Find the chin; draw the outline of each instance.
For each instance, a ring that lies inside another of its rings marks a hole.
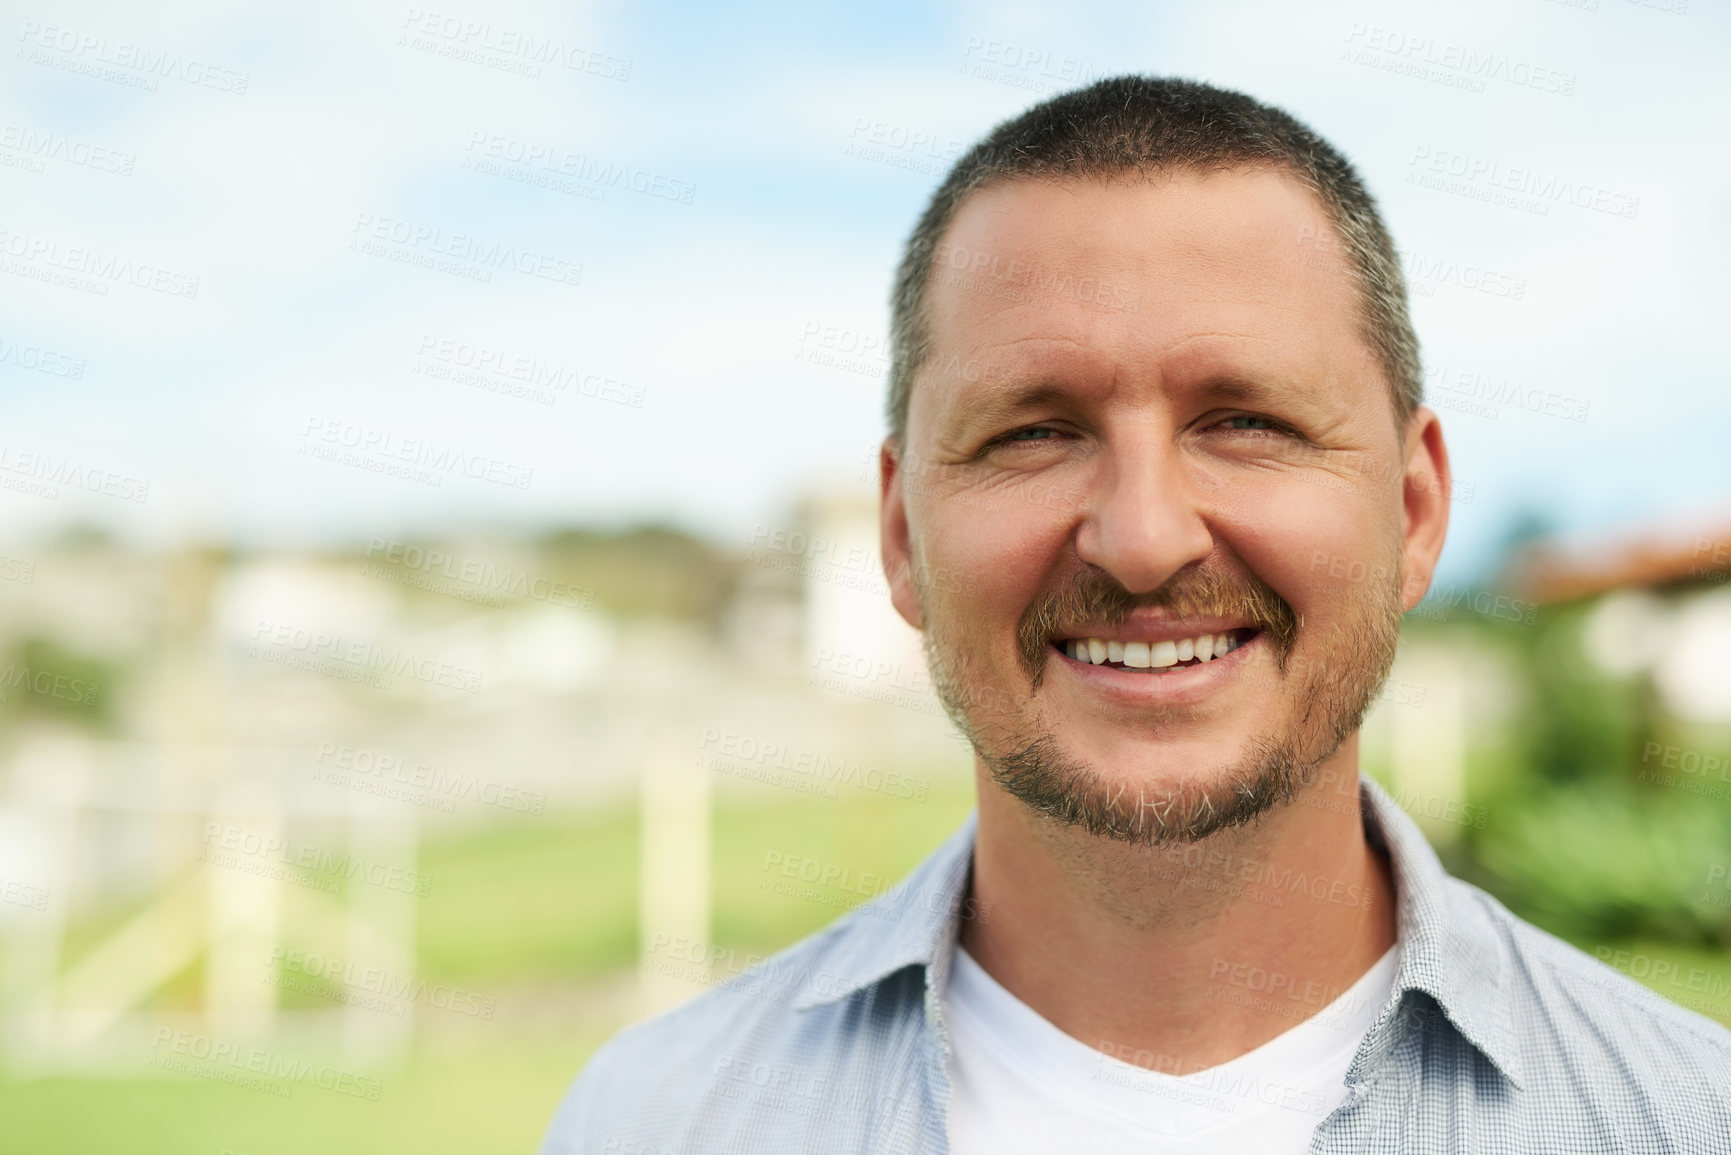
[[[1173,740],[1151,737],[1081,744],[1065,741],[1061,734],[1055,736],[1061,761],[1086,770],[1086,774],[1110,790],[1142,788],[1150,792],[1229,787],[1235,771],[1244,761],[1247,742],[1238,736],[1228,740],[1202,738]]]
[[[997,786],[1056,825],[1076,827],[1096,836],[1148,846],[1198,842],[1222,830],[1243,825],[1290,801],[1311,777],[1315,763],[1301,761],[1289,746],[1270,739],[1249,739],[1235,755],[1189,743],[1167,748],[1154,741],[1120,744],[1120,757],[1071,748],[1049,733],[1018,747],[981,756]]]

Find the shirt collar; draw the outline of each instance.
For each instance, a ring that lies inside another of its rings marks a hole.
[[[1420,829],[1379,783],[1361,774],[1361,796],[1367,836],[1387,849],[1396,883],[1400,961],[1394,982],[1395,992],[1420,991],[1431,996],[1458,1031],[1493,1062],[1518,1089],[1525,1073],[1506,982],[1514,963],[1509,946],[1485,899],[1449,876]],[[1386,1015],[1372,1030],[1360,1060],[1370,1062],[1397,1040]]]
[[[959,932],[977,826],[977,810],[970,812],[963,824],[906,878],[884,894],[841,917],[833,926],[838,937],[824,963],[837,976],[819,985],[807,985],[793,1003],[796,1010],[840,1000],[916,963],[928,967],[928,986],[939,993],[944,989]]]
[[[1421,991],[1432,997],[1455,1028],[1519,1088],[1524,1073],[1505,984],[1513,960],[1488,908],[1450,879],[1422,832],[1378,783],[1360,775],[1361,799],[1367,837],[1387,850],[1395,879],[1400,961],[1394,981],[1394,992]],[[947,984],[967,892],[978,817],[974,810],[958,830],[891,891],[843,917],[832,928],[836,938],[826,962],[839,977],[816,988],[807,986],[794,1001],[796,1010],[839,1001],[914,964],[927,967],[927,989],[940,995]],[[1399,1041],[1395,1015],[1385,1012],[1370,1032],[1353,1067],[1368,1067]]]

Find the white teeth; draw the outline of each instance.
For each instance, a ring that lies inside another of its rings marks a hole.
[[[1157,642],[1125,642],[1095,638],[1077,638],[1066,640],[1062,647],[1064,653],[1075,660],[1096,665],[1111,663],[1133,668],[1165,668],[1189,661],[1205,662],[1224,656],[1241,645],[1230,632],[1218,634],[1205,634],[1198,637]]]

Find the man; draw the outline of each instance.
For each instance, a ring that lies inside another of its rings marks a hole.
[[[1121,77],[1055,98],[1000,127],[956,165],[911,237],[893,297],[890,433],[881,452],[883,552],[895,606],[924,636],[935,687],[975,751],[980,805],[967,824],[898,888],[733,983],[617,1037],[593,1058],[552,1124],[548,1152],[1724,1152],[1731,1151],[1731,1035],[1517,919],[1487,894],[1447,876],[1411,821],[1357,769],[1357,731],[1392,662],[1401,614],[1423,598],[1445,538],[1451,474],[1438,418],[1419,404],[1421,375],[1395,251],[1372,201],[1345,159],[1285,113],[1199,84]]]

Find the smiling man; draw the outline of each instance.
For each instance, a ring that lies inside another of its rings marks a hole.
[[[1247,97],[1197,84],[1124,77],[1056,98],[1001,126],[958,162],[911,236],[894,295],[890,430],[881,454],[883,550],[895,607],[923,633],[935,687],[976,754],[978,813],[901,886],[731,984],[620,1035],[593,1058],[552,1125],[548,1152],[1731,1152],[1731,1031],[1672,1004],[1515,917],[1488,895],[1446,875],[1412,822],[1358,770],[1357,730],[1391,667],[1401,615],[1424,596],[1446,535],[1450,473],[1439,420],[1420,404],[1420,369],[1394,246],[1351,165],[1300,123]]]

